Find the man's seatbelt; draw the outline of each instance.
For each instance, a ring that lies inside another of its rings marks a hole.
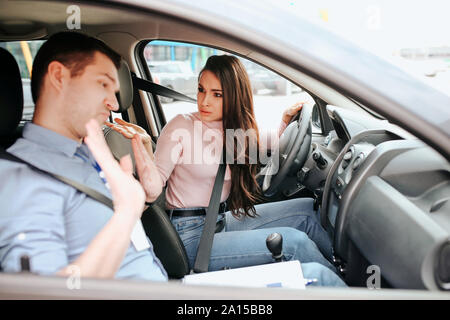
[[[99,192],[91,188],[65,177],[43,170],[12,154],[8,152],[2,148],[0,148],[0,159],[3,159],[16,162],[23,163],[35,170],[46,174],[51,176],[60,181],[71,186],[90,197],[93,199],[98,201],[110,208],[113,209],[113,204],[112,200]]]
[[[195,273],[207,272],[208,270],[209,263],[218,214],[223,186],[224,178],[226,169],[225,154],[223,151],[222,157],[222,161],[219,165],[210,200],[206,214],[204,228],[201,237],[193,270]],[[95,200],[100,202],[113,210],[113,205],[112,200],[95,190],[68,178],[43,170],[24,160],[8,152],[2,148],[0,148],[0,159],[3,159],[20,163],[23,163],[35,170],[51,176],[64,183],[71,186]]]
[[[226,168],[225,152],[223,149],[222,156],[222,160],[219,166],[213,188],[208,208],[206,213],[205,222],[201,237],[193,270],[196,273],[207,272],[209,264],[212,246],[214,238],[215,230],[218,214]]]

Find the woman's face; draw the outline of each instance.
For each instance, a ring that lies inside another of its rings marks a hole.
[[[222,87],[220,81],[215,74],[208,70],[204,70],[200,76],[198,86],[197,100],[198,108],[202,121],[217,121],[222,120],[223,96],[223,92]]]

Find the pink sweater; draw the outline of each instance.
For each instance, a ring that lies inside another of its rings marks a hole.
[[[158,173],[151,176],[155,178],[153,185],[155,198],[161,191],[163,186],[167,183],[166,196],[167,208],[181,208],[204,207],[208,206],[219,163],[223,145],[222,126],[222,121],[201,122],[198,112],[176,116],[164,127],[158,140],[155,152],[155,162]],[[229,196],[231,185],[231,171],[227,165],[221,198],[224,202]],[[262,146],[269,145],[270,140],[268,135],[260,135],[260,142]],[[282,120],[278,133],[279,137],[287,126]]]

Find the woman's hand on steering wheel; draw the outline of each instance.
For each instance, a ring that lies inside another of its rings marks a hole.
[[[289,124],[294,116],[301,110],[303,106],[306,102],[298,102],[293,105],[287,108],[283,113],[282,120],[287,124]]]
[[[283,113],[283,119],[286,123],[287,127],[280,139],[278,153],[279,157],[273,158],[265,168],[264,179],[262,186],[262,190],[265,196],[272,196],[279,192],[278,187],[283,184],[289,172],[296,172],[301,169],[306,161],[311,145],[311,121],[313,105],[307,102],[298,102],[285,110]],[[297,120],[296,116],[301,109],[302,114]]]

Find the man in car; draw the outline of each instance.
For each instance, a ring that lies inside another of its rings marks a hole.
[[[0,161],[0,179],[3,183],[0,198],[0,254],[1,268],[7,272],[20,272],[20,259],[24,254],[30,257],[31,271],[40,274],[70,275],[75,269],[82,277],[119,278],[136,278],[167,281],[167,275],[146,237],[139,219],[143,210],[145,197],[141,186],[132,176],[131,158],[127,157],[120,162],[108,161],[114,167],[100,168],[83,140],[88,134],[87,129],[101,134],[99,125],[105,123],[111,110],[117,110],[118,102],[115,95],[119,88],[117,69],[120,64],[120,56],[98,40],[78,33],[67,32],[54,35],[41,47],[33,63],[32,93],[35,104],[35,114],[32,122],[25,125],[22,137],[7,151],[45,171],[70,178],[92,188],[114,200],[114,212],[108,207],[50,176],[32,169],[27,165],[10,161]],[[105,174],[111,189],[103,182]],[[78,267],[73,269],[70,264]]]
[[[103,278],[122,278],[167,281],[167,274],[154,252],[140,221],[145,199],[144,191],[138,181],[133,178],[131,159],[128,155],[116,163],[106,144],[100,127],[108,118],[110,112],[119,109],[116,94],[120,89],[117,71],[120,64],[120,56],[97,39],[73,32],[53,34],[42,46],[34,60],[32,79],[32,93],[35,104],[35,112],[32,123],[25,124],[23,135],[8,151],[44,171],[69,178],[91,188],[113,200],[114,211],[71,186],[60,181],[25,164],[9,161],[0,161],[0,178],[2,185],[0,196],[0,267],[7,272],[20,272],[20,258],[25,255],[30,257],[31,271],[39,274],[69,276],[75,271],[80,277]],[[317,264],[314,275],[320,285],[344,285],[340,278],[326,267]]]

